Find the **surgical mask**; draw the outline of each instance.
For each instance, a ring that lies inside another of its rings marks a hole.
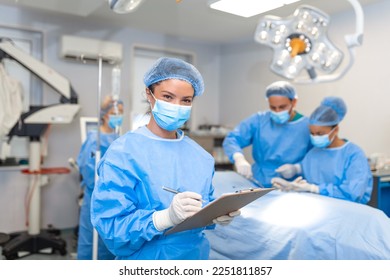
[[[335,128],[329,132],[329,134],[322,135],[318,135],[314,136],[311,134],[310,135],[311,142],[314,147],[323,148],[325,148],[329,146],[333,141],[335,136],[331,139],[329,139],[329,135],[332,133]]]
[[[109,118],[108,123],[109,127],[113,129],[117,128],[121,126],[123,121],[123,115],[109,115]]]
[[[271,110],[271,119],[274,121],[279,124],[283,124],[287,122],[290,118],[290,115],[289,110],[279,111],[281,112],[276,112]]]
[[[154,118],[159,127],[168,131],[173,131],[181,127],[190,117],[191,111],[192,106],[188,106],[178,105],[163,101],[155,98],[152,92],[151,94],[155,100],[155,103],[152,112]]]

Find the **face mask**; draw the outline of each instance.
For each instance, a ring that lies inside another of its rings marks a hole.
[[[329,132],[329,134],[313,136],[314,135],[310,134],[310,137],[312,145],[319,148],[325,148],[329,146],[332,143],[335,136],[334,135],[333,139],[329,139],[329,135],[332,133],[335,128]]]
[[[290,118],[289,110],[285,110],[280,112],[275,112],[271,110],[271,119],[277,123],[280,124],[286,123]]]
[[[152,112],[154,118],[159,127],[168,131],[173,131],[179,128],[189,119],[191,112],[191,106],[186,106],[173,104],[155,98],[154,95],[152,94],[155,100],[155,103]]]
[[[123,115],[109,115],[109,117],[108,124],[110,128],[114,129],[121,126],[123,121]]]

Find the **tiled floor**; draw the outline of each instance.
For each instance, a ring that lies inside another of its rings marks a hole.
[[[59,231],[59,237],[66,242],[66,253],[62,255],[59,251],[51,252],[54,250],[50,249],[51,248],[42,250],[38,253],[30,254],[30,252],[24,252],[22,251],[18,252],[16,258],[12,257],[12,259],[19,260],[17,259],[24,260],[72,260],[76,259],[77,237],[75,233],[75,229],[67,229]],[[3,259],[8,259],[3,256],[2,255]]]

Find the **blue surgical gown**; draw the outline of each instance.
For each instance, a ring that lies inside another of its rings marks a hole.
[[[304,116],[284,124],[278,124],[273,121],[270,116],[270,111],[257,113],[244,120],[232,131],[228,133],[223,142],[223,147],[226,154],[233,163],[233,154],[237,152],[243,153],[244,148],[252,145],[252,156],[254,160],[252,167],[252,172],[255,179],[260,182],[266,187],[271,187],[271,178],[280,176],[275,171],[278,167],[286,163],[296,163],[301,161],[307,152],[312,146],[310,142],[310,135],[308,118]]]
[[[98,165],[98,173],[99,179],[92,195],[91,216],[93,224],[111,252],[116,255],[116,259],[135,259],[139,260],[160,259],[182,260],[187,259],[208,259],[210,248],[209,243],[203,232],[204,228],[199,228],[164,236],[164,231],[158,231],[155,227],[151,217],[156,210],[163,210],[170,206],[174,194],[163,190],[161,186],[166,186],[177,190],[181,192],[190,191],[201,194],[206,203],[214,199],[212,181],[214,170],[214,160],[212,156],[192,140],[178,130],[178,139],[164,139],[153,134],[147,127],[143,126],[134,131],[128,132],[113,143]]]
[[[84,195],[80,211],[79,222],[77,257],[79,259],[88,260],[92,259],[93,228],[90,217],[90,202],[91,196],[95,183],[95,156],[97,141],[97,131],[92,131],[88,133],[87,137],[80,150],[77,161],[82,179],[81,185],[84,190]],[[117,134],[113,133],[100,133],[100,150],[102,155],[105,153],[111,143],[117,138]],[[98,259],[114,259],[115,257],[106,247],[102,240],[99,237],[98,242]]]
[[[373,185],[373,178],[367,158],[362,150],[355,144],[351,142],[346,142],[343,146],[335,148],[314,148],[309,151],[301,163],[303,176],[308,182],[319,186],[320,194],[328,196],[365,204],[368,202],[371,196]]]

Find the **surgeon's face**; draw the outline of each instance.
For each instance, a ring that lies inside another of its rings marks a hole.
[[[118,113],[119,115],[123,115],[123,104],[118,104]],[[108,111],[107,115],[115,115],[116,113],[115,111],[117,110],[113,107]]]
[[[161,82],[154,87],[153,92],[155,98],[163,101],[178,105],[191,106],[193,101],[194,95],[194,90],[191,84],[185,81],[176,79],[168,79],[170,80],[165,80]],[[150,101],[153,107],[154,106],[155,100],[151,95],[150,91],[147,90],[149,103]]]
[[[108,126],[109,120],[110,115],[123,115],[123,104],[118,104],[118,112],[115,111],[117,110],[113,107],[105,114],[103,118],[104,120],[103,124],[107,126]]]
[[[123,115],[123,104],[118,104],[118,113],[117,113],[115,108],[113,106],[104,116],[105,123],[107,123],[109,118],[109,115],[117,115],[115,114]]]
[[[283,96],[279,96],[273,95],[268,98],[269,106],[270,110],[277,112],[285,111],[287,110],[290,114],[296,103],[296,99],[291,100],[288,98]]]

